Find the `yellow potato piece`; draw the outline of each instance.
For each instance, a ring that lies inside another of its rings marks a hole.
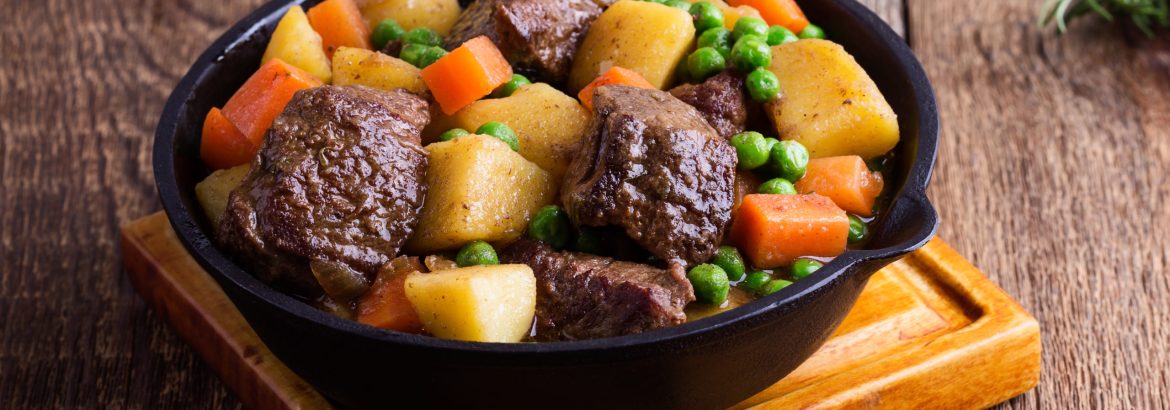
[[[476,240],[482,240],[501,245],[516,240],[525,232],[529,221],[539,208],[553,202],[556,192],[556,187],[550,174],[512,150],[507,144],[493,137],[484,135],[470,135],[449,141],[430,144],[426,148],[429,154],[426,179],[428,190],[417,228],[405,245],[410,254],[428,254],[443,250],[457,249],[466,243]]]
[[[517,133],[521,155],[552,174],[555,185],[558,186],[586,131],[590,115],[575,99],[544,83],[537,83],[523,86],[509,97],[480,100],[464,108],[451,116],[438,116],[425,132],[427,140],[433,140],[444,131],[454,128],[461,128],[472,131],[488,121],[498,121],[507,125]]]
[[[333,84],[341,86],[346,85],[362,85],[387,91],[398,88],[403,88],[413,93],[420,94],[426,92],[427,88],[421,76],[421,70],[403,60],[373,51],[359,48],[341,47],[336,50],[333,57]]]
[[[426,27],[432,29],[442,36],[446,36],[458,18],[461,11],[458,0],[386,0],[379,2],[375,2],[362,8],[362,14],[371,30],[375,29],[380,22],[385,19],[393,19],[407,31],[419,27]]]
[[[250,164],[244,164],[232,168],[217,170],[195,186],[196,197],[209,221],[214,225],[218,224],[219,219],[225,211],[230,193],[240,184],[250,169]]]
[[[407,278],[405,284],[406,295],[427,331],[440,338],[482,342],[519,342],[529,334],[535,313],[536,291],[536,281],[532,270],[526,264],[474,266],[426,274],[416,273]]]
[[[773,60],[769,69],[779,78],[781,97],[766,106],[778,134],[784,140],[796,140],[808,148],[813,158],[849,155],[856,155],[869,159],[883,155],[895,147],[899,140],[899,129],[896,115],[876,85],[860,65],[838,44],[826,40],[808,39],[772,47]]]
[[[292,6],[280,20],[262,57],[262,64],[276,58],[305,71],[318,78],[325,83],[329,83],[331,76],[330,62],[324,51],[321,38],[312,28],[303,9],[299,6]]]
[[[575,94],[600,75],[613,66],[618,66],[638,72],[651,84],[662,90],[673,84],[676,66],[684,59],[693,46],[695,35],[692,17],[686,11],[658,3],[630,0],[623,0],[614,4],[599,16],[590,27],[574,59],[569,82],[570,91]]]

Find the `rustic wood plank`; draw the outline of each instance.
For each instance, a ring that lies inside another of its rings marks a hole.
[[[1170,407],[1170,336],[1167,275],[1170,247],[1162,230],[1170,224],[1168,199],[1170,64],[1166,35],[1158,43],[1125,36],[1096,21],[1077,22],[1067,38],[1039,34],[1033,23],[1038,2],[1010,1],[910,0],[907,14],[896,10],[902,1],[862,0],[898,28],[907,22],[911,40],[935,82],[943,112],[943,150],[931,195],[944,217],[942,235],[1037,315],[1045,330],[1044,376],[1040,388],[1009,404],[1012,408],[1066,407]],[[209,3],[187,0],[115,1],[9,1],[0,17],[0,201],[0,397],[7,407],[80,407],[100,403],[112,407],[238,406],[236,401],[172,330],[142,303],[120,271],[116,227],[158,208],[149,163],[151,133],[166,95],[199,52],[232,23],[263,2],[256,0]]]
[[[896,409],[943,403],[959,408],[978,408],[993,405],[1033,387],[1039,378],[1040,338],[1037,321],[941,240],[935,240],[919,251],[875,274],[844,322],[816,354],[789,376],[735,407],[816,408],[855,406]],[[122,231],[127,271],[138,292],[176,328],[251,409],[326,408],[324,400],[269,352],[213,280],[182,247],[164,214],[158,213],[129,223]],[[938,380],[951,381],[944,389],[938,387]]]
[[[1013,408],[1170,408],[1170,275],[1170,240],[1164,232],[1170,219],[1170,109],[1170,35],[1154,40],[1129,35],[1094,18],[1076,22],[1063,38],[1035,26],[1038,3],[1013,0],[959,1],[909,0],[910,40],[935,85],[942,116],[942,149],[930,194],[942,216],[942,235],[1038,317],[1044,330],[1044,376],[1038,389],[1009,404]]]
[[[136,296],[122,272],[117,232],[119,225],[158,209],[150,162],[153,130],[166,96],[194,59],[225,27],[262,3],[256,0],[209,4],[193,0],[121,1],[38,0],[5,2],[0,18],[0,166],[0,408],[75,408],[102,405],[114,408],[232,407],[237,405],[233,396],[169,327]]]
[[[904,19],[905,7],[904,0],[858,0],[858,2],[866,6],[872,10],[894,29],[895,32],[905,37],[905,23]]]
[[[331,405],[307,383],[282,364],[262,342],[219,286],[198,264],[180,243],[165,214],[160,212],[133,222],[122,230],[122,243],[126,269],[135,288],[151,307],[166,317],[170,325],[193,347],[246,406],[254,410],[310,409],[327,408]]]

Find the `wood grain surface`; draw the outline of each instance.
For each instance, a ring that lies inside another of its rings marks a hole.
[[[1152,41],[1094,21],[1075,22],[1071,34],[1060,38],[1034,26],[1039,1],[1002,0],[865,0],[907,35],[934,82],[942,114],[943,131],[938,170],[929,194],[943,217],[941,235],[1039,318],[1043,330],[1044,366],[1040,387],[1004,405],[1009,408],[1170,408],[1170,238],[1170,180],[1170,34]],[[197,55],[232,23],[260,4],[260,0],[209,2],[191,0],[11,0],[0,5],[0,407],[91,407],[98,404],[119,408],[235,407],[240,405],[184,343],[134,293],[120,266],[117,227],[159,209],[150,168],[151,135],[166,96]]]

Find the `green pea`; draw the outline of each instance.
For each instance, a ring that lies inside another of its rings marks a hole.
[[[689,55],[686,62],[691,79],[697,82],[700,82],[711,76],[720,72],[725,68],[725,61],[722,55],[715,49],[711,47],[702,47]]]
[[[729,280],[736,281],[743,279],[746,269],[743,259],[737,248],[730,246],[720,246],[712,259],[710,263],[722,268],[726,273]]]
[[[497,98],[501,98],[510,96],[522,86],[531,84],[531,81],[526,77],[520,74],[513,74],[511,80],[502,85],[493,92],[493,96]]]
[[[758,187],[758,193],[763,194],[795,195],[797,194],[796,188],[792,182],[782,178],[775,178],[765,182]]]
[[[595,228],[587,227],[580,227],[574,242],[573,247],[574,251],[600,255],[605,255],[604,238],[600,231]]]
[[[692,268],[687,274],[687,278],[692,284],[696,298],[700,302],[715,305],[722,305],[727,298],[730,287],[730,283],[726,272],[721,268],[715,265],[709,264],[702,264]]]
[[[772,62],[771,49],[761,37],[753,36],[746,36],[737,40],[731,51],[731,62],[743,72],[750,72],[755,69],[761,67],[766,67]]]
[[[430,47],[425,45],[412,43],[405,44],[400,52],[399,58],[417,67],[419,66],[423,54],[426,53],[429,48]]]
[[[442,38],[435,31],[425,27],[417,27],[407,32],[403,38],[405,42],[413,44],[419,44],[429,46],[438,46],[442,44]]]
[[[503,123],[495,121],[490,121],[482,125],[476,130],[475,134],[489,135],[501,140],[509,145],[513,151],[519,151],[519,143],[516,133],[509,127]]]
[[[689,12],[691,5],[690,3],[682,0],[667,0],[662,4],[672,7],[680,9]]]
[[[758,294],[771,279],[771,275],[763,271],[755,271],[748,274],[745,280],[739,285],[750,291]]]
[[[379,50],[383,48],[388,42],[401,39],[407,32],[395,21],[391,19],[385,19],[379,23],[372,34],[371,39],[374,49]]]
[[[690,5],[689,11],[693,18],[696,31],[703,32],[709,29],[724,26],[724,16],[721,10],[713,4],[704,1],[700,1]]]
[[[765,296],[770,295],[779,291],[794,283],[789,281],[781,279],[773,279],[766,284],[761,288],[760,295]]]
[[[730,141],[731,144],[736,150],[738,158],[738,168],[745,170],[753,170],[765,164],[768,159],[770,147],[767,140],[760,133],[753,131],[747,131],[733,136]]]
[[[868,227],[866,222],[862,220],[857,216],[853,215],[849,215],[849,226],[848,243],[854,243],[859,242],[865,239],[868,234]]]
[[[771,150],[769,160],[769,166],[774,175],[790,181],[798,181],[803,177],[806,171],[809,160],[809,152],[804,146],[795,141],[788,140],[777,143]]]
[[[529,237],[539,240],[558,250],[564,249],[568,245],[571,238],[572,226],[567,214],[564,210],[557,206],[553,205],[549,205],[541,208],[533,217],[529,224],[527,233]]]
[[[732,47],[730,31],[722,27],[716,27],[704,31],[698,38],[696,44],[698,48],[707,47],[711,47],[719,51],[726,61],[730,56]]]
[[[770,71],[762,67],[752,71],[747,77],[745,83],[750,96],[753,101],[762,103],[767,102],[777,97],[780,92],[780,87],[778,78]]]
[[[812,24],[808,24],[798,35],[799,38],[804,39],[822,39],[826,38],[825,33],[822,28],[816,25]]]
[[[477,240],[469,243],[463,246],[458,253],[456,257],[456,264],[461,267],[481,265],[494,265],[499,264],[498,256],[494,248],[489,244],[481,240]]]
[[[470,135],[470,132],[464,129],[460,128],[455,128],[446,131],[439,135],[439,141],[448,141],[465,136]]]
[[[823,266],[821,262],[811,259],[802,258],[795,260],[791,268],[791,273],[792,277],[798,280],[806,278]]]
[[[767,32],[766,39],[767,43],[772,46],[798,41],[799,37],[790,30],[782,26],[775,25],[769,28]]]
[[[428,46],[423,52],[419,58],[418,68],[424,68],[438,60],[447,54],[446,50],[437,46]]]
[[[767,137],[769,138],[765,138],[765,140],[768,145],[766,146],[770,156],[771,149],[778,144],[781,141],[775,138]]]
[[[750,16],[742,17],[737,20],[732,31],[732,38],[737,41],[741,38],[747,35],[754,35],[762,38],[766,38],[769,27],[765,21],[759,18]]]

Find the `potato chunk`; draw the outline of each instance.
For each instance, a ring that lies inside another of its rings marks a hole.
[[[262,64],[276,58],[311,74],[327,84],[331,78],[330,62],[323,49],[321,37],[315,32],[310,24],[306,14],[300,6],[292,6],[281,19],[274,31],[262,58]]]
[[[550,174],[510,149],[508,145],[494,137],[483,135],[471,135],[453,140],[428,145],[429,163],[426,178],[428,191],[416,230],[405,244],[411,254],[427,254],[442,250],[455,249],[470,241],[483,240],[499,245],[516,240],[525,232],[529,220],[539,208],[552,202],[557,190]]]
[[[388,91],[397,88],[402,88],[413,93],[420,94],[424,93],[427,89],[421,77],[421,70],[403,60],[373,51],[359,48],[341,47],[334,53],[332,65],[334,75],[333,84],[338,86],[351,85],[363,85]]]
[[[393,19],[407,31],[418,27],[428,27],[443,36],[447,35],[459,16],[461,11],[458,0],[386,0],[370,2],[371,4],[362,8],[362,14],[372,31],[384,19]]]
[[[518,342],[529,334],[535,313],[536,291],[536,281],[532,268],[522,264],[507,265],[474,266],[426,274],[412,274],[406,279],[405,286],[406,295],[428,332],[440,338],[482,342]]]
[[[772,47],[773,60],[769,69],[779,78],[781,98],[768,104],[769,115],[781,139],[798,141],[808,148],[812,158],[851,155],[857,155],[867,159],[883,155],[895,147],[899,140],[899,129],[896,115],[876,85],[864,70],[844,48],[831,41],[808,39]]]
[[[523,86],[510,97],[480,100],[466,107],[451,116],[441,116],[427,128],[424,138],[434,139],[440,133],[452,128],[461,128],[473,131],[486,122],[493,121],[503,122],[516,131],[520,145],[520,155],[552,174],[554,182],[558,186],[584,135],[590,116],[577,100],[544,83]]]
[[[673,83],[676,66],[685,58],[694,41],[695,33],[692,18],[688,12],[658,3],[629,0],[622,0],[606,10],[592,24],[576,54],[570,76],[569,86],[572,93],[577,93],[599,75],[615,65],[638,72],[649,82],[660,89],[664,89]]]
[[[206,215],[213,225],[217,224],[220,217],[225,211],[230,193],[239,185],[250,169],[250,164],[244,164],[232,168],[217,170],[195,186],[196,197]]]

